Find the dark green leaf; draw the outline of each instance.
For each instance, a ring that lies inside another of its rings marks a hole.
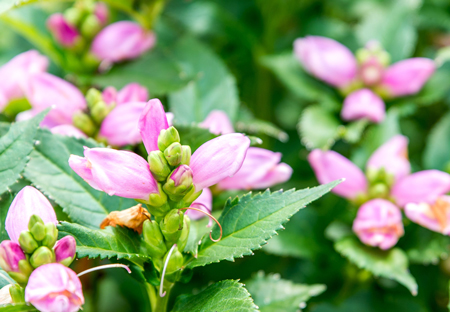
[[[40,130],[37,137],[40,143],[30,155],[30,160],[25,170],[25,177],[32,182],[35,186],[61,206],[73,221],[90,228],[98,228],[100,224],[109,212],[128,208],[137,204],[133,199],[122,198],[115,196],[110,196],[103,192],[97,191],[90,186],[71,169],[68,163],[69,156],[72,154],[83,156],[83,146],[94,147],[100,146],[95,141],[55,135],[46,130]]]
[[[4,240],[8,240],[9,238],[5,228],[5,224],[6,216],[13,199],[13,195],[9,192],[5,193],[4,193],[0,199],[0,242]]]
[[[413,263],[417,263],[426,265],[428,264],[432,264],[436,265],[442,259],[447,259],[450,253],[450,237],[442,235],[442,234],[429,231],[425,229],[420,229],[424,231],[419,231],[417,237],[414,241],[413,247],[406,250],[409,260]]]
[[[183,295],[178,297],[172,312],[187,312],[185,311],[194,312],[214,311],[221,312],[241,312],[258,311],[258,310],[248,292],[243,286],[244,285],[233,280],[226,280],[213,284],[198,294],[194,295]]]
[[[207,227],[209,220],[210,219],[206,217],[199,220],[191,220],[190,226],[190,230],[188,239],[184,252],[189,253],[196,257],[198,253],[199,242],[204,235],[210,232],[211,228]]]
[[[258,193],[255,195],[249,193],[241,198],[229,199],[218,221],[219,221],[223,229],[223,238],[218,242],[213,242],[205,235],[199,248],[198,257],[187,262],[187,268],[192,268],[205,265],[223,260],[233,261],[237,257],[241,257],[252,254],[252,250],[259,249],[263,245],[282,228],[282,224],[286,223],[291,216],[312,201],[324,195],[341,181],[334,181],[334,182],[309,189],[300,190],[298,191],[292,190],[284,192],[280,191],[272,193],[268,190],[263,193]],[[216,224],[213,228],[212,236],[215,238],[220,236],[219,228]]]
[[[17,304],[12,304],[4,305],[0,305],[0,312],[30,312],[39,311],[32,306],[24,303],[19,303]]]
[[[0,289],[5,286],[9,284],[14,284],[16,283],[5,271],[0,268]]]
[[[437,169],[444,170],[448,167],[450,159],[450,140],[448,139],[450,135],[450,113],[445,114],[433,128],[429,134],[423,157],[424,161],[424,164],[427,169]]]

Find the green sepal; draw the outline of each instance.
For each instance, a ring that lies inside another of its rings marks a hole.
[[[188,145],[182,145],[181,148],[181,162],[180,164],[188,165],[190,164],[191,154],[191,147]]]
[[[171,172],[171,170],[167,161],[165,158],[164,153],[158,150],[156,151],[152,151],[149,153],[148,160],[150,166],[150,170],[153,176],[156,180],[160,182],[165,181]]]
[[[46,234],[43,240],[42,241],[42,245],[47,247],[51,249],[52,248],[53,248],[58,238],[58,231],[56,227],[52,222],[45,224],[46,232]]]
[[[160,228],[162,233],[164,237],[167,248],[169,248],[178,241],[180,237],[182,232],[183,226],[184,212],[174,209],[168,213],[160,223]]]
[[[73,117],[73,123],[75,127],[76,127],[89,136],[93,136],[96,131],[96,127],[93,121],[87,114],[83,113],[79,112],[81,113],[76,113]]]
[[[180,252],[184,252],[183,251],[187,243],[190,229],[190,218],[186,215],[184,216],[184,220],[183,229],[181,230],[181,234],[179,239],[178,240],[177,246]]]
[[[162,129],[159,135],[157,144],[160,151],[163,151],[173,143],[178,142],[179,144],[180,140],[180,137],[178,131],[172,126],[167,129]]]
[[[19,237],[19,244],[21,248],[25,253],[30,254],[32,253],[39,247],[38,244],[29,231],[22,231]]]
[[[167,161],[170,165],[174,167],[179,165],[182,159],[182,147],[180,143],[178,142],[174,142],[168,147],[164,150],[164,156]]]
[[[24,288],[17,284],[13,284],[9,289],[9,292],[12,299],[12,302],[16,304],[21,303],[25,303],[25,293]]]
[[[164,238],[162,233],[157,222],[152,220],[146,220],[143,224],[143,232],[142,232],[145,244],[145,248],[147,252],[151,257],[153,259],[165,257],[164,256],[167,251],[167,248],[164,242]]]
[[[51,263],[55,262],[55,256],[52,250],[45,246],[41,246],[36,250],[30,258],[30,262],[33,267],[36,268],[45,264]]]

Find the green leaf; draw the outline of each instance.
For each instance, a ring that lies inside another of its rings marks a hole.
[[[268,190],[263,193],[258,193],[255,195],[248,193],[241,198],[229,199],[218,221],[219,221],[223,229],[223,238],[218,242],[213,242],[205,235],[199,248],[198,257],[187,262],[187,268],[192,268],[205,265],[223,260],[233,261],[237,257],[241,257],[252,254],[252,250],[259,249],[263,245],[282,228],[282,224],[286,223],[291,216],[309,203],[327,193],[341,181],[335,181],[328,184],[302,190],[279,191],[272,193]],[[213,228],[212,237],[217,238],[220,234],[219,228],[216,224]]]
[[[320,106],[315,105],[306,108],[300,118],[298,125],[298,131],[302,142],[308,149],[321,148],[327,148],[331,147],[339,136],[340,123],[332,113]]]
[[[13,200],[13,195],[9,192],[5,193],[4,193],[0,199],[0,242],[4,240],[8,240],[10,238],[9,237],[6,231],[5,224],[6,216],[10,206]]]
[[[421,227],[418,227],[415,232],[409,229],[405,232],[409,235],[407,241],[408,242],[413,242],[409,248],[404,248],[411,263],[415,263],[427,265],[430,264],[436,265],[441,260],[447,259],[450,253],[450,237],[440,234]]]
[[[5,271],[0,268],[0,289],[5,286],[9,284],[14,284],[16,283]]]
[[[139,234],[129,229],[120,227],[121,226],[113,227],[108,226],[105,230],[93,230],[77,224],[65,222],[62,222],[58,227],[60,237],[71,235],[77,240],[77,254],[79,258],[98,258],[102,259],[109,258],[126,259],[138,263],[142,263],[150,258],[141,252],[140,245],[141,240]]]
[[[115,196],[110,196],[103,192],[97,191],[90,186],[71,169],[68,163],[69,156],[72,154],[83,156],[83,146],[92,147],[101,146],[91,139],[78,139],[52,134],[46,130],[39,130],[37,138],[40,142],[36,147],[34,151],[30,154],[30,159],[24,173],[25,177],[33,183],[36,187],[62,207],[64,212],[68,214],[71,220],[84,226],[91,228],[98,229],[99,225],[110,211],[121,210],[137,205],[133,199],[128,199]]]
[[[314,285],[296,284],[288,280],[282,280],[278,274],[270,274],[265,276],[263,272],[260,272],[246,283],[246,287],[252,296],[256,305],[258,306],[261,312],[297,312],[299,308],[303,308],[307,305],[304,303],[313,296],[317,296],[325,291],[326,287],[327,286],[318,284]]]
[[[31,312],[38,311],[37,309],[32,306],[28,304],[22,303],[16,303],[18,304],[14,304],[0,305],[0,312]]]
[[[25,121],[14,123],[6,134],[0,138],[0,194],[6,191],[10,186],[16,182],[28,161],[28,155],[32,152],[37,129],[39,124],[45,116],[46,112],[42,112],[32,119]]]
[[[236,131],[245,133],[264,134],[270,136],[277,139],[282,142],[287,142],[289,138],[288,134],[270,122],[253,118],[249,120],[241,120],[236,123]]]
[[[11,126],[12,125],[8,122],[0,122],[0,137],[4,136],[9,130]]]
[[[19,1],[15,0],[1,0],[0,3],[0,14],[1,14],[9,10],[28,4],[36,2],[45,2],[42,0],[23,0]]]
[[[424,164],[427,169],[436,169],[445,170],[449,165],[450,157],[449,159],[450,151],[450,142],[448,139],[450,135],[450,112],[443,116],[433,128],[429,134],[423,156]]]
[[[350,143],[357,143],[361,138],[365,129],[368,126],[369,122],[367,119],[363,119],[352,122],[345,126],[342,137],[343,137],[343,139]]]
[[[189,234],[187,243],[185,247],[184,252],[192,254],[196,258],[198,254],[199,242],[204,235],[210,232],[210,228],[207,227],[210,218],[206,217],[199,220],[191,220]]]
[[[194,76],[193,80],[189,82],[187,86],[180,90],[169,94],[169,106],[176,117],[178,122],[183,123],[199,122],[203,121],[212,110],[221,110],[227,113],[231,120],[235,119],[238,109],[239,103],[238,92],[235,79],[218,56],[217,56],[206,46],[200,42],[192,38],[184,38],[177,43],[174,49],[174,57],[179,63],[185,73],[189,76]]]
[[[225,311],[241,312],[258,311],[258,310],[248,292],[243,286],[244,285],[234,280],[226,280],[213,284],[198,294],[194,295],[182,295],[177,298],[172,312],[177,312],[186,311],[193,312],[214,311],[227,312]]]
[[[360,268],[368,270],[375,276],[379,276],[394,280],[408,288],[413,296],[417,295],[418,286],[414,278],[408,271],[408,259],[405,253],[400,248],[395,248],[385,251],[364,245],[354,237],[345,237],[335,243],[334,247],[339,253]]]
[[[180,135],[181,140],[181,144],[186,145],[190,145],[192,153],[202,145],[208,141],[213,139],[217,137],[217,135],[213,134],[207,129],[199,127],[195,125],[181,125],[175,124],[175,128],[176,127]]]

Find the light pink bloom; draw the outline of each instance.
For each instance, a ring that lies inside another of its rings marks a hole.
[[[212,198],[213,200],[212,194],[209,188],[204,188],[201,195],[189,206],[191,207],[199,209],[208,213],[211,213],[212,209]],[[191,219],[196,220],[200,219],[206,216],[206,215],[200,212],[198,212],[194,210],[187,210],[186,213]]]
[[[385,72],[381,83],[382,87],[386,88],[390,96],[395,97],[409,95],[417,93],[434,73],[435,69],[435,64],[431,59],[423,58],[411,58],[396,63],[389,67]]]
[[[106,25],[108,21],[109,12],[108,8],[106,4],[102,2],[96,2],[95,4],[94,13],[101,25]]]
[[[199,124],[200,127],[208,129],[212,133],[217,135],[224,134],[234,133],[235,132],[231,121],[228,116],[224,111],[218,110],[212,110],[208,115],[204,121]]]
[[[79,310],[84,303],[81,283],[75,272],[61,264],[55,263],[49,263],[41,266],[34,270],[30,276],[28,283],[25,289],[25,301],[31,303],[41,312],[75,312]]]
[[[136,83],[130,83],[125,86],[118,92],[117,97],[117,101],[116,101],[118,105],[121,104],[132,102],[144,102],[148,101],[148,97],[149,97],[147,88],[144,87]]]
[[[21,232],[29,229],[28,228],[29,219],[32,215],[36,215],[40,217],[44,223],[52,223],[57,224],[56,214],[52,206],[46,197],[40,192],[32,186],[25,186],[15,197],[8,211],[5,222],[5,228],[11,240],[17,243]]]
[[[29,78],[34,74],[38,73],[45,72],[48,66],[49,62],[46,57],[41,55],[35,50],[30,50],[16,56],[7,63],[0,67],[0,110],[4,108],[9,101],[16,99],[23,98],[25,94],[24,91]]]
[[[366,118],[375,123],[378,123],[384,120],[385,114],[385,105],[382,99],[372,91],[369,89],[360,89],[348,95],[344,101],[343,106],[341,111],[341,115],[342,119],[348,121],[352,120],[356,120]]]
[[[409,203],[419,203],[423,202],[431,204],[440,196],[450,191],[450,174],[436,170],[424,170],[410,175],[398,181],[393,187],[390,194],[395,198],[397,204],[402,207]]]
[[[143,111],[139,119],[138,127],[144,144],[148,152],[158,150],[158,145],[157,143],[159,135],[162,129],[167,129],[169,126],[165,112],[162,103],[157,99],[153,99],[148,102]]]
[[[374,169],[378,170],[384,168],[388,173],[393,174],[397,181],[406,176],[410,174],[411,168],[408,158],[408,141],[407,137],[400,135],[396,135],[377,149],[371,156],[368,161],[367,165],[367,169]]]
[[[68,136],[78,138],[87,138],[87,136],[80,130],[72,125],[67,124],[65,125],[61,125],[53,127],[49,130],[54,134],[59,134],[64,136]]]
[[[0,266],[4,271],[9,272],[19,272],[19,261],[26,259],[26,257],[19,244],[15,242],[8,240],[3,240],[0,245]]]
[[[112,24],[104,28],[94,39],[91,46],[91,51],[97,58],[111,62],[117,62],[138,57],[139,56],[154,46],[156,38],[153,32],[144,29],[136,23],[128,21],[121,21]]]
[[[182,184],[186,181],[190,181],[192,178],[192,171],[190,167],[186,165],[180,165],[170,174],[169,179],[173,180],[174,182],[174,187],[178,186]]]
[[[105,88],[102,93],[102,98],[105,103],[109,105],[116,103],[117,99],[117,92],[116,88],[112,87],[113,86],[109,86]]]
[[[232,177],[228,177],[218,183],[218,187],[222,189],[232,189],[237,190],[242,189],[246,190],[269,187],[273,186],[277,183],[281,183],[287,181],[290,177],[292,173],[292,168],[285,164],[280,164],[281,157],[281,153],[275,153],[269,150],[255,147],[250,147],[240,170]]]
[[[402,221],[402,215],[399,208],[389,201],[382,199],[374,199],[367,202],[360,207],[358,211],[357,216],[353,224],[353,230],[364,244],[372,246],[377,246],[381,249],[385,250],[394,246],[398,242],[399,237],[403,236],[404,232]]]
[[[404,208],[406,216],[411,220],[416,223],[433,231],[441,233],[445,235],[450,235],[450,196],[439,196],[435,202],[431,203],[427,203],[423,202],[419,203],[408,203]]]
[[[75,256],[76,252],[76,242],[75,240],[72,236],[68,235],[70,236],[66,236],[61,239],[57,241],[53,249],[54,249],[55,254],[56,258],[56,262],[60,262],[68,258],[72,259],[73,260]]]
[[[69,164],[71,168],[89,184],[94,188],[105,192],[110,195],[116,195],[121,197],[148,200],[150,194],[154,194],[159,193],[157,183],[151,174],[148,162],[140,156],[134,153],[127,151],[116,150],[107,148],[89,148],[85,147],[84,154],[85,157],[71,155],[69,159]]]
[[[294,43],[294,51],[296,56],[300,61],[305,69],[307,71],[316,77],[335,87],[344,87],[349,84],[352,80],[356,78],[357,72],[357,62],[351,51],[348,48],[336,41],[325,37],[315,36],[306,36],[308,37],[296,39]]]
[[[51,15],[47,21],[47,26],[50,31],[58,43],[65,47],[69,48],[74,46],[78,42],[76,41],[81,37],[77,29],[66,21],[63,14],[59,13],[56,13]]]
[[[366,86],[373,86],[378,84],[381,80],[383,76],[384,71],[384,67],[383,66],[376,57],[371,57],[361,65],[360,69],[360,73],[361,79],[365,85]]]
[[[348,159],[336,152],[332,151],[323,151],[319,149],[315,149],[308,155],[308,160],[313,169],[318,180],[322,185],[339,179],[345,178],[345,181],[344,181],[332,189],[333,192],[343,197],[354,199],[360,194],[366,193],[368,185],[364,173]]]

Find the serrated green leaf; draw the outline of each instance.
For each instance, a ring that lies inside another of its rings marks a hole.
[[[210,232],[210,228],[207,227],[209,220],[210,219],[206,217],[199,220],[191,220],[189,234],[187,243],[185,247],[184,252],[189,253],[195,257],[197,256],[198,252],[199,242],[204,235]]]
[[[429,134],[423,156],[424,164],[427,169],[437,169],[444,170],[448,167],[450,159],[450,141],[448,140],[450,133],[450,113],[447,113],[438,121]]]
[[[5,286],[9,284],[14,284],[16,283],[5,271],[0,268],[0,289]]]
[[[328,148],[333,145],[335,140],[338,139],[340,123],[332,113],[320,106],[315,105],[306,108],[300,118],[298,125],[298,131],[302,142],[308,149],[321,148]]]
[[[93,229],[98,229],[100,224],[109,212],[117,210],[122,210],[137,205],[133,199],[128,199],[115,196],[110,196],[103,192],[97,191],[90,186],[71,169],[68,163],[69,156],[72,154],[83,156],[83,146],[94,147],[100,146],[91,139],[77,139],[70,137],[55,135],[46,130],[40,130],[37,136],[39,143],[30,155],[30,160],[27,165],[24,172],[25,177],[33,183],[36,187],[62,207],[64,212],[68,214],[72,221]]]
[[[25,121],[14,123],[6,134],[0,138],[0,194],[6,191],[8,187],[16,182],[28,161],[28,155],[32,152],[37,129],[39,124],[45,116],[46,112],[42,112],[32,119]]]
[[[322,293],[326,290],[326,286],[318,284],[314,285],[296,284],[288,280],[282,280],[278,274],[270,274],[265,276],[263,272],[260,272],[250,280],[245,283],[246,287],[252,296],[256,305],[258,306],[261,312],[296,312],[302,307],[306,306],[305,302],[314,296],[320,295]]]
[[[199,127],[195,125],[181,125],[175,124],[176,127],[180,135],[181,140],[181,144],[186,145],[190,145],[192,153],[202,145],[208,141],[217,137],[217,135],[213,134],[207,129]]]
[[[312,201],[322,196],[331,190],[335,186],[341,181],[334,181],[334,182],[309,189],[272,192],[268,191],[254,195],[249,193],[240,198],[236,198],[232,201],[228,200],[224,209],[218,221],[219,221],[223,229],[223,238],[218,242],[213,242],[205,235],[199,248],[198,257],[187,262],[187,268],[192,268],[223,260],[233,261],[237,257],[241,257],[252,254],[253,250],[261,248],[264,244],[282,228],[282,224],[286,223],[291,216]],[[219,228],[216,224],[213,228],[212,237],[217,238],[220,234]]]
[[[360,268],[368,270],[375,276],[379,276],[394,280],[408,288],[413,295],[417,295],[418,286],[414,278],[408,271],[408,259],[405,253],[400,248],[395,248],[385,251],[364,245],[354,237],[345,237],[335,243],[334,247],[339,253]]]
[[[212,110],[221,110],[227,113],[231,120],[235,119],[238,109],[239,103],[238,92],[235,79],[218,56],[206,46],[200,42],[192,38],[184,38],[178,42],[174,50],[174,57],[180,64],[184,71],[187,75],[196,77],[191,81],[182,89],[169,94],[169,106],[179,122],[184,123],[199,122],[203,121]]]
[[[198,294],[194,295],[183,295],[178,297],[172,312],[187,312],[185,311],[194,312],[214,311],[221,312],[241,312],[258,311],[258,310],[248,292],[243,286],[244,285],[234,280],[226,280],[213,284]]]
[[[9,237],[6,231],[5,224],[6,216],[13,199],[13,195],[9,192],[5,193],[4,193],[0,199],[0,242],[4,240],[8,240],[10,238]]]
[[[22,303],[17,303],[19,304],[14,304],[0,305],[0,312],[31,312],[38,311],[37,309],[32,306],[28,304]]]
[[[141,253],[141,248],[140,244],[141,240],[139,234],[129,229],[118,226],[116,227],[108,227],[103,230],[93,230],[77,224],[65,222],[61,222],[58,226],[59,234],[61,237],[69,235],[73,236],[77,242],[77,254],[79,258],[87,257],[90,258],[98,258],[102,259],[109,258],[126,259],[138,263],[142,263],[149,259],[146,255]]]

